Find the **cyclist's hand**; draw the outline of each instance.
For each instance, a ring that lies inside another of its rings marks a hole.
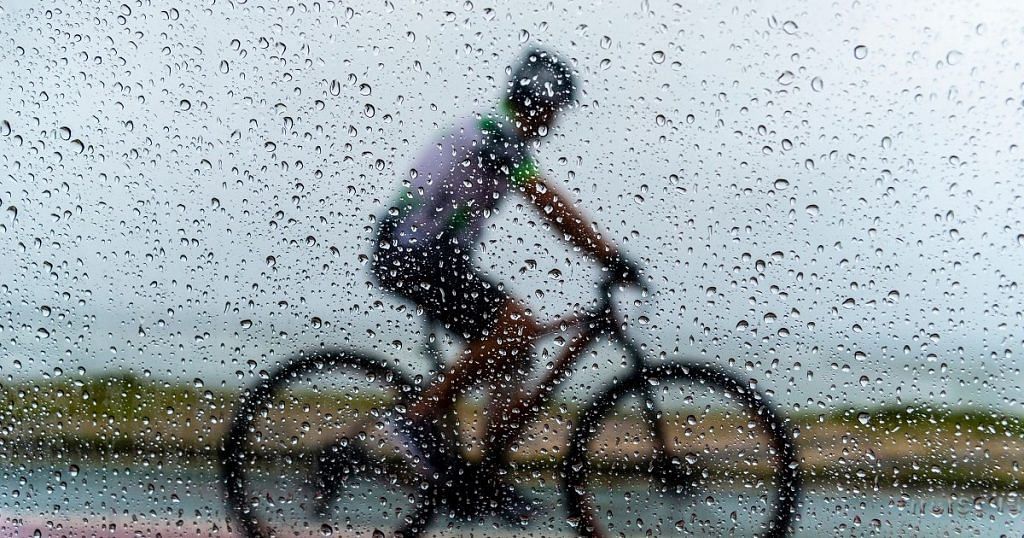
[[[612,260],[605,264],[605,270],[611,273],[611,278],[617,282],[632,284],[641,284],[642,270],[638,264],[623,254],[620,253]]]

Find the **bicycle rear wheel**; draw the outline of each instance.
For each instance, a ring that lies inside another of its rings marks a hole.
[[[682,535],[756,535],[781,538],[790,532],[800,487],[800,474],[792,434],[764,397],[746,383],[723,370],[706,365],[671,363],[639,371],[597,396],[581,414],[572,435],[563,472],[570,521],[581,536]]]
[[[344,351],[325,350],[293,357],[245,393],[237,408],[221,454],[224,491],[230,516],[248,537],[343,534],[357,536],[371,536],[383,526],[406,535],[420,534],[434,513],[428,494],[431,488],[395,437],[403,403],[416,391],[405,375],[382,360]]]

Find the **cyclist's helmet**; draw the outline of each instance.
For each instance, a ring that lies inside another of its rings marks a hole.
[[[507,96],[512,106],[519,110],[541,109],[558,110],[570,105],[576,97],[576,78],[567,62],[552,52],[537,48],[526,51],[518,65],[511,74]]]

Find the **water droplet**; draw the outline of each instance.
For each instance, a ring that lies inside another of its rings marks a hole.
[[[946,62],[950,65],[957,65],[962,59],[963,55],[960,51],[952,50],[947,53],[946,58]]]
[[[47,329],[43,328],[38,328],[37,331],[37,336],[41,339],[46,339],[50,337],[50,333]]]
[[[860,423],[865,425],[869,422],[871,418],[871,414],[864,412],[862,412],[858,414],[857,419]]]
[[[805,210],[809,216],[817,216],[820,212],[820,208],[816,205],[812,204],[806,206]]]
[[[333,96],[339,96],[341,92],[341,82],[335,79],[330,82],[329,89],[329,93]]]
[[[218,209],[220,206],[220,202],[218,198],[214,197],[212,198],[211,199],[211,208],[214,209]]]
[[[364,106],[363,114],[368,118],[374,117],[376,112],[375,107],[371,104],[367,103]]]
[[[823,90],[823,81],[820,77],[814,76],[811,81],[811,87],[813,91],[819,92]]]
[[[793,83],[795,79],[795,75],[791,71],[787,70],[778,75],[777,81],[782,85],[789,85]]]
[[[656,117],[656,124],[659,126],[664,126],[666,123],[666,118],[664,115],[658,114]]]
[[[749,328],[749,324],[746,320],[742,320],[737,323],[737,324],[735,328],[736,330],[741,332],[745,331]]]
[[[784,190],[788,188],[790,184],[788,180],[781,178],[775,180],[773,184],[774,188],[778,190]]]
[[[868,54],[868,47],[863,45],[859,45],[854,48],[854,57],[859,60],[865,59]]]
[[[240,325],[243,329],[247,329],[250,328],[253,324],[252,320],[248,319],[247,319],[240,321]]]
[[[229,72],[230,68],[229,63],[227,60],[221,60],[219,66],[220,72],[224,74],[230,73]]]
[[[61,139],[66,140],[64,141],[70,140],[71,136],[71,129],[67,127],[60,127],[59,130],[59,135]]]
[[[609,49],[612,43],[612,39],[608,36],[603,36],[600,41],[600,47],[603,49]]]
[[[882,148],[887,150],[891,148],[892,144],[892,139],[888,136],[886,136],[882,138],[881,142],[881,146]]]
[[[276,264],[276,258],[273,256],[267,256],[266,261],[267,266],[273,268]]]
[[[659,50],[660,51],[655,51],[652,55],[652,61],[656,64],[662,64],[665,60],[666,56],[664,52]]]
[[[788,20],[783,23],[782,27],[783,31],[787,34],[792,35],[796,33],[798,29],[798,25],[792,20]]]
[[[266,151],[271,152],[275,151],[277,148],[275,143],[271,141],[267,141],[264,146]]]
[[[190,101],[186,99],[182,99],[179,104],[179,108],[184,111],[186,111],[190,110],[192,105],[191,105]]]
[[[607,59],[602,59],[599,64],[599,68],[602,70],[606,70],[610,68],[611,62],[611,60],[606,58]]]
[[[3,120],[0,124],[0,135],[7,136],[11,134],[12,129],[11,125],[8,120]]]

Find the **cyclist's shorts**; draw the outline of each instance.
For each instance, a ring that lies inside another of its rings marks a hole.
[[[395,222],[385,218],[379,227],[373,262],[373,272],[382,288],[414,302],[435,319],[445,324],[448,329],[468,340],[478,340],[488,336],[509,297],[503,286],[484,275],[472,264],[470,252],[453,246],[442,248],[403,247],[393,237]]]

